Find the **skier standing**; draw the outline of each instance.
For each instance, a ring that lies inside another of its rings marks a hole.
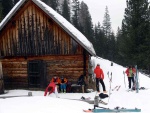
[[[131,81],[134,87],[135,82],[134,81],[134,76],[136,71],[134,67],[133,69],[132,66],[129,66],[125,72],[127,75],[129,84],[128,88],[129,86],[129,90],[131,90]]]
[[[99,81],[101,84],[103,89],[103,93],[107,93],[103,79],[104,79],[104,75],[103,71],[100,67],[100,64],[97,64],[96,69],[95,67],[94,72],[96,75],[96,88],[99,93],[100,93],[99,88]]]

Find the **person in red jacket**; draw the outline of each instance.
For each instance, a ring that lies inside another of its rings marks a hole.
[[[54,82],[55,84],[59,86],[60,82],[60,78],[54,75],[50,82]]]
[[[54,82],[50,82],[50,83],[45,90],[44,96],[46,96],[48,92],[49,93],[48,96],[49,95],[53,93],[53,91],[58,99],[58,95],[57,86]]]
[[[58,93],[60,90],[60,78],[55,75],[54,75],[50,82],[54,82],[57,86]]]
[[[99,64],[97,64],[96,69],[95,67],[94,72],[96,76],[96,88],[98,92],[100,92],[99,89],[99,81],[101,83],[103,90],[104,94],[105,93],[107,92],[105,86],[103,79],[104,79],[104,74],[102,69],[101,69]]]
[[[125,73],[127,74],[129,84],[128,88],[129,86],[129,90],[131,90],[131,81],[132,81],[133,87],[132,88],[133,88],[135,84],[134,77],[134,76],[136,72],[135,68],[131,66],[130,66],[126,69]]]

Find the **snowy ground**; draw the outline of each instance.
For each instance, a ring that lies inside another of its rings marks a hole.
[[[61,98],[55,98],[55,95],[44,97],[44,92],[42,91],[31,91],[25,90],[19,89],[21,90],[5,90],[6,94],[0,95],[0,97],[5,96],[26,95],[28,95],[28,92],[32,92],[33,96],[29,97],[24,97],[4,98],[6,99],[0,98],[0,113],[83,113],[83,109],[86,109],[93,108],[93,105],[85,102],[74,100],[68,100],[71,99],[80,99],[81,97],[82,96],[87,97],[91,97],[92,101],[94,98],[96,93],[95,92],[87,93],[68,93],[64,94],[60,93],[59,96]],[[113,108],[117,106],[127,108],[139,108],[141,109],[141,113],[149,113],[150,97],[150,78],[149,78],[144,75],[139,73],[139,82],[140,87],[144,87],[148,89],[146,90],[139,90],[139,93],[133,92],[127,92],[128,86],[127,88],[128,84],[127,78],[125,75],[125,84],[124,81],[124,76],[123,72],[127,69],[115,63],[111,67],[111,62],[107,60],[103,59],[99,59],[93,58],[92,57],[93,65],[95,65],[99,62],[101,67],[104,71],[105,76],[104,80],[108,94],[109,92],[109,88],[110,88],[108,76],[109,78],[112,71],[112,89],[117,85],[121,85],[119,91],[113,90],[115,91],[111,91],[111,93],[108,105],[105,105],[99,104],[99,106],[109,108]],[[109,77],[107,74],[109,70]],[[105,100],[106,102],[109,100]]]

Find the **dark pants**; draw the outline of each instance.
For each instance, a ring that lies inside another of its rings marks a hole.
[[[129,87],[130,90],[131,86],[131,82],[132,82],[134,86],[134,77],[128,77]]]
[[[104,81],[103,83],[103,79],[96,78],[96,88],[98,92],[99,90],[99,81],[101,84],[104,92],[105,90],[106,92]]]

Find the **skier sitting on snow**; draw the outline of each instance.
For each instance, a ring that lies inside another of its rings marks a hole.
[[[47,87],[45,91],[44,96],[46,96],[49,91],[49,94],[48,95],[52,94],[54,92],[57,98],[58,98],[58,95],[57,86],[54,82],[50,82],[50,83]]]
[[[50,82],[54,82],[57,86],[58,93],[60,90],[60,82],[61,82],[59,77],[58,77],[54,75],[54,76],[51,80]]]
[[[127,74],[129,85],[129,90],[131,90],[131,80],[133,84],[133,87],[135,83],[134,80],[134,76],[136,71],[135,68],[134,68],[131,66],[129,66],[125,72]]]
[[[94,68],[94,72],[96,75],[96,88],[98,92],[100,92],[99,89],[99,82],[100,82],[103,88],[103,92],[106,93],[107,93],[105,87],[104,80],[103,82],[104,76],[104,74],[102,69],[101,69],[99,64],[98,63],[95,69]]]

